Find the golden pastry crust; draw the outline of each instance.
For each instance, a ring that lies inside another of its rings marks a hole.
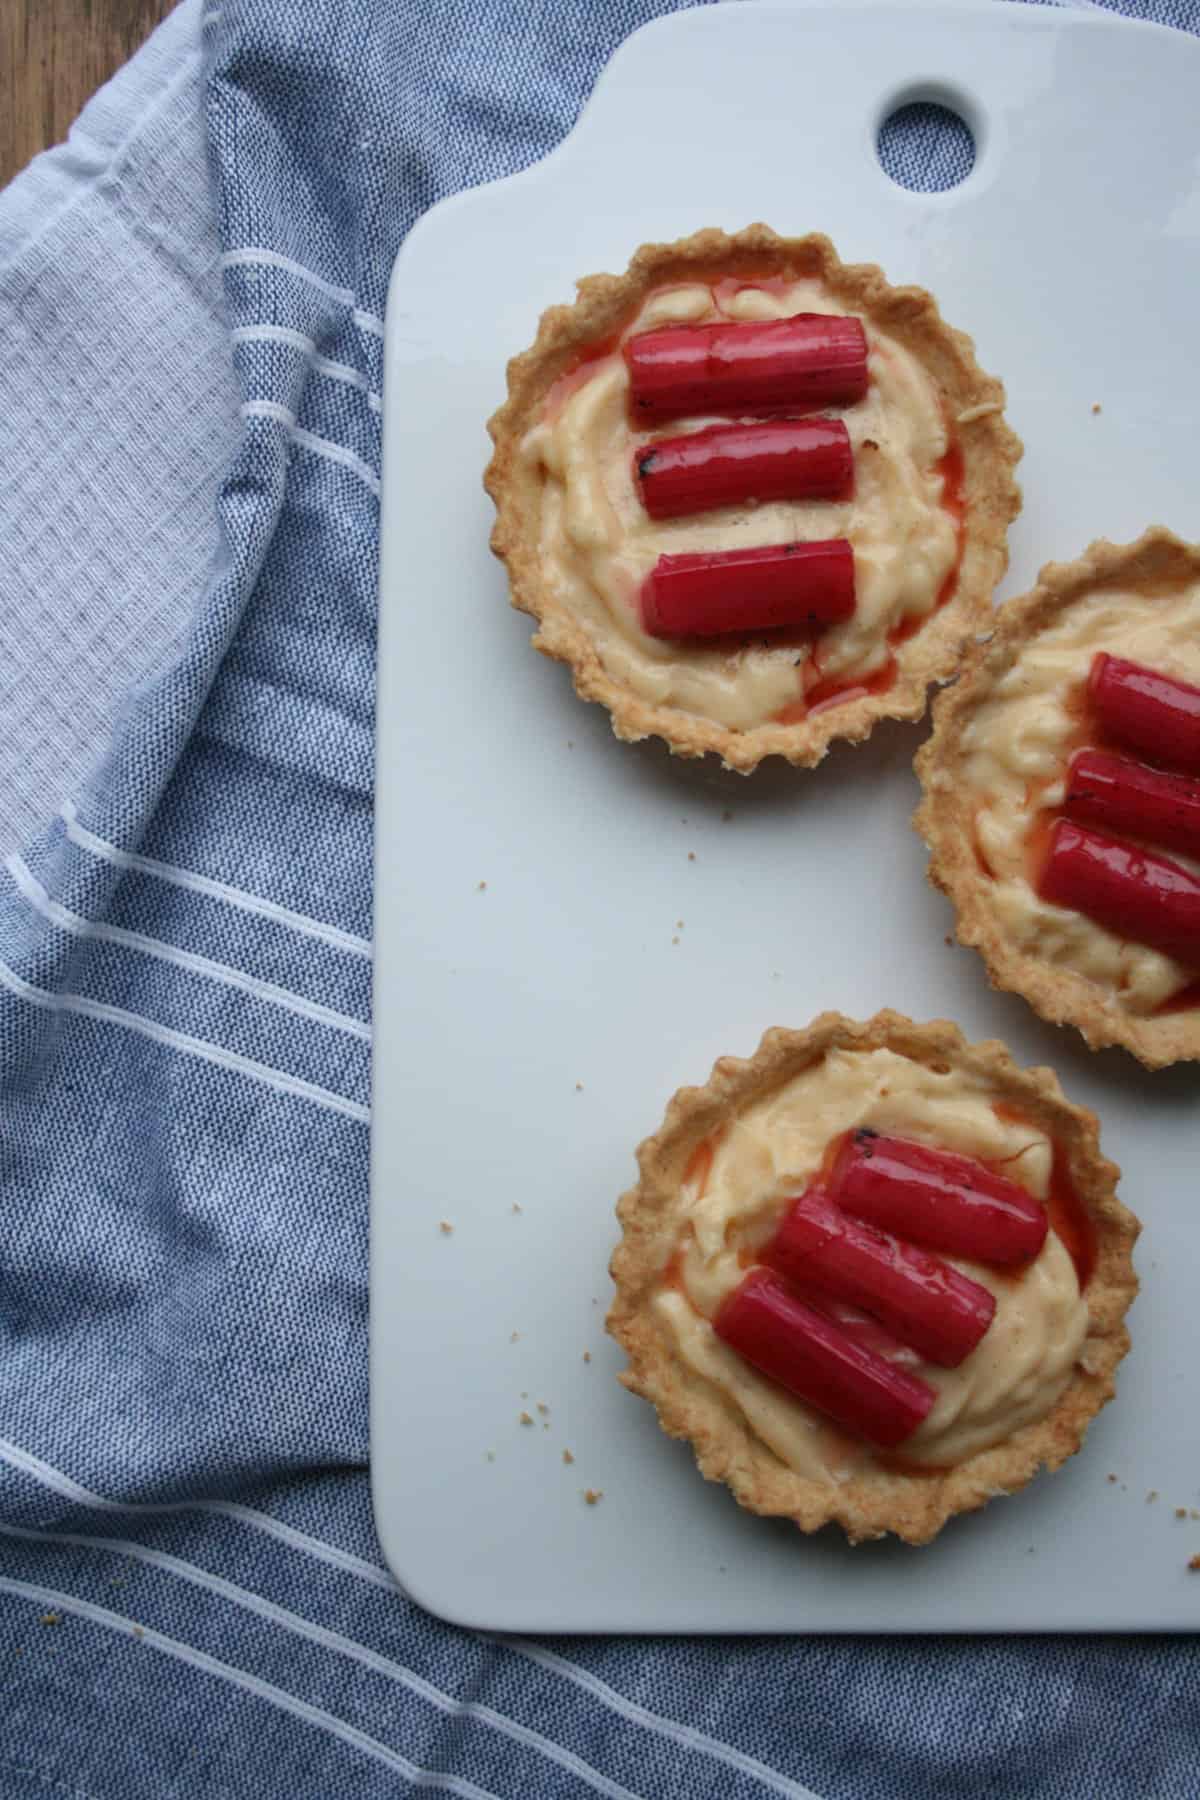
[[[508,364],[508,398],[488,423],[495,450],[483,481],[498,510],[490,545],[508,569],[512,605],[537,620],[534,648],[570,666],[578,695],[608,707],[616,736],[630,742],[657,735],[679,756],[698,757],[714,751],[729,768],[748,774],[766,757],[778,754],[794,765],[815,767],[834,740],[862,741],[879,718],[918,719],[924,713],[928,685],[954,672],[963,643],[988,615],[993,591],[1007,568],[1006,528],[1020,510],[1021,495],[1012,473],[1023,446],[1002,416],[1006,397],[1001,383],[978,368],[971,338],[944,323],[931,294],[917,287],[891,287],[878,266],[843,264],[824,235],[785,239],[759,223],[731,235],[709,228],[674,243],[643,245],[623,275],[599,274],[581,279],[575,304],[551,307],[542,316],[534,345]],[[724,274],[820,279],[835,296],[910,350],[932,377],[956,428],[964,459],[965,539],[956,593],[897,652],[897,678],[885,693],[862,695],[790,725],[770,723],[740,731],[681,709],[647,702],[608,674],[586,630],[543,580],[538,549],[540,478],[517,454],[552,384],[575,363],[582,349],[617,334],[635,315],[651,289],[669,281],[719,277]]]
[[[1110,586],[1133,590],[1189,584],[1200,578],[1200,545],[1189,545],[1163,526],[1152,526],[1136,541],[1125,546],[1098,539],[1077,561],[1044,565],[1031,592],[1002,606],[993,636],[969,650],[960,678],[934,701],[932,734],[914,759],[924,794],[912,822],[931,850],[927,878],[954,903],[958,941],[981,952],[992,987],[1021,994],[1046,1021],[1076,1026],[1091,1049],[1120,1044],[1151,1069],[1200,1056],[1200,1009],[1147,1017],[1132,1014],[1085,976],[1042,959],[1010,940],[992,903],[992,884],[979,868],[971,848],[972,788],[964,778],[966,728],[1026,647],[1083,595]]]
[[[610,1265],[617,1292],[606,1325],[630,1357],[622,1384],[651,1401],[666,1434],[690,1440],[703,1476],[727,1483],[741,1505],[759,1514],[788,1516],[806,1533],[837,1522],[853,1544],[892,1533],[913,1544],[927,1543],[951,1517],[1025,1486],[1041,1467],[1056,1469],[1080,1448],[1091,1419],[1115,1392],[1114,1371],[1130,1345],[1123,1318],[1139,1287],[1130,1255],[1140,1224],[1115,1196],[1120,1170],[1101,1155],[1096,1115],[1067,1101],[1050,1068],[1021,1069],[998,1040],[969,1044],[950,1021],[917,1024],[890,1010],[860,1024],[834,1012],[821,1015],[805,1030],[769,1029],[751,1059],[720,1058],[704,1088],[681,1088],[670,1102],[661,1128],[638,1147],[639,1183],[622,1197],[617,1210],[624,1234]],[[1080,1358],[1065,1390],[1049,1415],[946,1471],[873,1473],[869,1483],[853,1475],[836,1485],[802,1476],[782,1463],[719,1390],[684,1364],[650,1304],[678,1240],[683,1173],[696,1148],[718,1128],[835,1049],[883,1049],[935,1067],[959,1067],[986,1080],[999,1101],[1015,1104],[1065,1152],[1072,1181],[1096,1231],[1096,1265],[1087,1286],[1088,1332]]]

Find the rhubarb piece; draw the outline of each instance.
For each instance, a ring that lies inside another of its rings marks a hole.
[[[627,341],[623,349],[630,374],[632,415],[637,424],[650,425],[690,415],[772,415],[852,403],[862,398],[868,388],[867,341],[861,319],[839,315],[801,314],[790,318],[761,322],[666,327],[638,334]]]
[[[888,1362],[910,1368],[915,1367],[921,1359],[917,1351],[910,1345],[903,1343],[863,1309],[828,1297],[812,1301],[816,1309],[838,1326],[858,1345],[872,1351]]]
[[[1094,657],[1088,683],[1089,695],[1103,729],[1112,739],[1157,761],[1191,774],[1200,774],[1200,689],[1139,664],[1100,652]]]
[[[853,481],[853,453],[847,429],[840,420],[815,418],[715,427],[647,444],[634,453],[635,475],[647,514],[657,520],[671,519],[736,504],[807,498],[838,499],[848,497]]]
[[[1064,810],[1072,819],[1138,837],[1191,856],[1200,857],[1200,781],[1172,772],[1152,768],[1128,758],[1088,748],[1075,754],[1069,768]]]
[[[850,543],[841,539],[717,552],[686,553],[661,556],[642,587],[642,627],[651,637],[686,638],[752,633],[780,627],[803,626],[815,631],[852,616],[855,606],[854,561]]]
[[[804,1294],[848,1302],[874,1315],[888,1330],[930,1362],[955,1368],[977,1347],[992,1321],[996,1305],[993,1293],[929,1253],[842,1212],[818,1184],[796,1198],[762,1259]]]
[[[1054,826],[1047,858],[1038,881],[1038,893],[1049,903],[1077,911],[1118,936],[1148,946],[1189,967],[1200,967],[1200,878],[1165,857],[1110,838],[1062,818]]]
[[[1040,1252],[1048,1230],[1046,1211],[1027,1190],[968,1156],[873,1132],[864,1128],[849,1133],[836,1158],[830,1181],[830,1197],[846,1212],[918,1245],[994,1266],[1009,1266],[1028,1261]]]
[[[935,1402],[931,1386],[857,1343],[835,1323],[789,1290],[779,1277],[764,1269],[753,1269],[723,1303],[713,1323],[718,1336],[755,1368],[837,1423],[882,1448],[894,1448],[917,1429]]]

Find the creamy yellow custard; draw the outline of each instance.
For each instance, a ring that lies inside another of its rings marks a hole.
[[[914,629],[935,610],[958,558],[959,524],[947,502],[946,458],[952,444],[935,385],[911,353],[866,320],[870,383],[864,399],[840,411],[855,455],[854,498],[838,502],[803,500],[740,505],[677,520],[651,521],[641,503],[633,473],[633,450],[653,440],[629,424],[629,374],[620,351],[596,359],[578,380],[572,379],[522,441],[521,454],[541,476],[539,547],[542,577],[549,591],[584,625],[608,673],[650,705],[677,707],[736,730],[753,729],[787,712],[815,682],[849,686],[880,676],[889,667],[891,633]],[[721,551],[830,538],[847,538],[855,558],[855,615],[802,647],[753,640],[737,648],[657,640],[641,630],[641,586],[662,553]],[[626,335],[668,324],[781,319],[800,313],[843,314],[819,280],[741,286],[718,301],[708,284],[690,283],[649,295]],[[671,435],[703,429],[716,421],[701,417],[671,426]]]
[[[757,1373],[716,1336],[711,1323],[722,1302],[746,1274],[741,1252],[758,1250],[776,1230],[789,1199],[816,1174],[831,1140],[858,1125],[1004,1165],[1004,1172],[1045,1203],[1049,1193],[1055,1151],[1046,1133],[997,1109],[987,1082],[959,1068],[935,1069],[886,1049],[836,1050],[736,1116],[686,1185],[678,1286],[664,1286],[652,1304],[688,1369],[712,1385],[786,1466],[812,1480],[870,1479],[876,1454]],[[1071,1254],[1052,1229],[1039,1256],[1016,1277],[959,1258],[945,1258],[996,1297],[995,1318],[978,1347],[955,1369],[939,1368],[906,1351],[904,1366],[936,1390],[935,1406],[898,1453],[908,1465],[949,1468],[1048,1414],[1061,1396],[1083,1351],[1089,1316]]]
[[[1188,586],[1157,594],[1105,588],[1074,601],[1052,626],[1034,636],[964,728],[962,777],[978,799],[974,825],[978,853],[992,879],[991,902],[1011,941],[1026,952],[1087,977],[1133,1015],[1149,1015],[1194,979],[1194,972],[1156,950],[1119,937],[1076,912],[1044,902],[1030,883],[1025,845],[1040,816],[1063,806],[1067,764],[1081,732],[1076,700],[1097,652],[1109,652],[1194,684],[1200,681],[1200,581]],[[1200,873],[1200,865],[1172,850],[1171,859]]]

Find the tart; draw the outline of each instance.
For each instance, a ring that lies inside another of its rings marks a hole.
[[[575,304],[548,309],[531,348],[508,365],[508,399],[488,424],[496,448],[484,480],[498,510],[491,545],[508,569],[513,605],[536,619],[535,648],[570,665],[578,694],[608,707],[618,738],[660,737],[682,757],[712,752],[743,773],[773,754],[813,767],[834,739],[863,740],[877,719],[921,717],[928,684],[955,671],[962,643],[986,620],[993,590],[1007,566],[1006,531],[1021,502],[1012,474],[1022,446],[1003,420],[1004,388],[978,368],[970,339],[944,323],[931,296],[917,287],[892,288],[876,266],[843,264],[825,236],[786,239],[760,224],[731,235],[710,228],[673,244],[642,246],[624,274],[582,279]]]
[[[638,1149],[640,1180],[617,1207],[624,1234],[611,1262],[616,1291],[607,1326],[630,1356],[622,1383],[654,1404],[664,1432],[691,1441],[700,1470],[753,1512],[790,1518],[806,1533],[836,1521],[853,1543],[893,1533],[916,1545],[930,1540],[950,1517],[1025,1486],[1040,1467],[1055,1469],[1079,1448],[1091,1418],[1114,1394],[1114,1370],[1129,1346],[1123,1318],[1138,1288],[1130,1255],[1139,1224],[1115,1197],[1119,1170],[1101,1155],[1095,1115],[1067,1101],[1050,1069],[1020,1069],[997,1041],[971,1045],[946,1021],[920,1025],[886,1010],[863,1025],[826,1013],[804,1031],[770,1029],[750,1060],[719,1059],[706,1086],[677,1092],[660,1129]]]
[[[993,986],[1018,992],[1048,1021],[1075,1025],[1092,1048],[1122,1044],[1150,1068],[1200,1056],[1200,550],[1157,526],[1126,547],[1098,541],[1078,561],[1044,567],[1032,592],[1002,607],[991,642],[973,648],[961,679],[935,703],[933,734],[916,759],[925,795],[913,821],[931,849],[929,877],[955,903],[959,940],[981,951]]]

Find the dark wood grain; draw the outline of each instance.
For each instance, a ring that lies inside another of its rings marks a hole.
[[[87,99],[134,51],[171,8],[174,0],[0,0],[0,185],[6,182],[38,152],[62,140]]]

